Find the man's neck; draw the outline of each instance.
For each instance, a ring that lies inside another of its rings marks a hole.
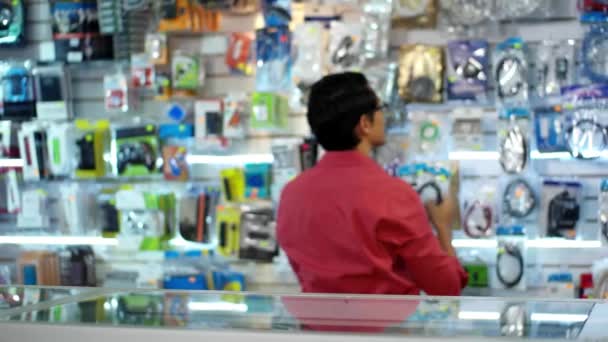
[[[372,150],[372,146],[366,141],[362,141],[357,145],[358,146],[354,149],[358,152],[367,157],[371,157],[370,156]]]

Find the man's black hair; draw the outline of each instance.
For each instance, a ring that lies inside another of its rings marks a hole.
[[[307,118],[312,131],[323,148],[329,151],[342,151],[354,149],[360,141],[355,132],[355,128],[359,122],[362,115],[367,115],[371,120],[378,105],[378,99],[364,75],[360,73],[347,72],[329,75],[314,84],[311,89],[309,98]]]

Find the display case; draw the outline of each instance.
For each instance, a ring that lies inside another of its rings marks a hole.
[[[433,341],[448,338],[469,339],[574,339],[595,340],[608,338],[608,302],[585,300],[550,301],[541,299],[501,298],[332,295],[262,295],[251,293],[221,292],[199,292],[144,290],[128,291],[105,289],[21,287],[0,287],[0,341],[40,341],[51,336],[58,341],[122,341],[133,340],[164,341],[168,340],[195,341],[218,338],[224,341],[241,341],[262,338],[266,341],[305,340],[341,341],[362,339],[366,341],[402,339]]]

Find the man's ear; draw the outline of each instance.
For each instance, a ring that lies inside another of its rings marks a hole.
[[[366,115],[362,115],[359,120],[357,127],[357,132],[358,132],[360,136],[368,135],[372,128],[372,123],[368,116]]]

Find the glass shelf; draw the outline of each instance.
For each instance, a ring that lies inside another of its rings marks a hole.
[[[367,334],[371,336],[489,338],[505,336],[529,339],[576,339],[590,323],[597,308],[605,308],[608,304],[594,301],[576,300],[553,301],[521,298],[501,298],[443,297],[327,295],[262,295],[250,293],[222,292],[191,292],[185,291],[86,289],[65,288],[7,287],[0,290],[4,297],[19,296],[21,300],[18,305],[10,304],[8,308],[0,309],[0,324],[40,324],[57,326],[134,327],[142,329],[162,328],[213,331],[243,331],[261,333],[320,334]]]

